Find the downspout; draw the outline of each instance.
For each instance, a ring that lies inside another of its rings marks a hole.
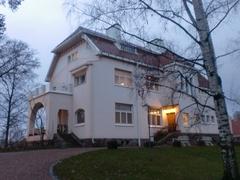
[[[141,147],[141,143],[140,130],[139,115],[139,110],[138,105],[139,107],[139,102],[138,97],[139,99],[138,95],[138,91],[136,87],[136,116],[137,122],[136,120],[137,126],[137,132],[138,142],[138,146]],[[137,62],[136,67],[137,72],[138,71],[139,65]]]

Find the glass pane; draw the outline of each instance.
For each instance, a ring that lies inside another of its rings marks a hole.
[[[126,113],[125,112],[121,112],[121,122],[124,124],[126,124]]]
[[[120,112],[115,112],[115,123],[119,124],[120,122]]]
[[[132,113],[127,113],[128,124],[132,124]]]
[[[157,125],[160,125],[160,116],[157,116]]]
[[[115,106],[116,110],[127,111],[131,111],[131,105],[124,104],[118,103],[116,103]]]
[[[152,125],[156,125],[156,115],[152,115]]]

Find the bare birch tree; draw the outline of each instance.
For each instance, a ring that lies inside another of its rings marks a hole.
[[[85,4],[75,0],[66,0],[65,4],[69,9],[70,14],[80,15],[81,19],[85,19],[84,24],[93,25],[98,28],[102,28],[116,23],[121,24],[123,33],[131,39],[154,45],[162,48],[181,58],[198,68],[201,73],[208,77],[210,87],[208,91],[202,90],[214,99],[214,109],[216,113],[218,123],[221,151],[224,164],[224,174],[223,179],[239,179],[238,169],[233,142],[233,138],[230,131],[228,114],[226,106],[225,97],[222,86],[221,78],[218,73],[217,63],[217,59],[238,51],[240,49],[234,49],[224,54],[216,55],[212,39],[212,34],[223,25],[226,19],[231,15],[233,10],[237,10],[240,0],[182,0],[177,2],[168,0],[157,1],[153,0],[93,0]],[[185,48],[181,51],[174,52],[163,46],[150,42],[148,32],[153,25],[157,31],[158,36],[164,31],[170,31],[172,27],[177,29],[180,36],[185,36],[190,45],[189,48]]]

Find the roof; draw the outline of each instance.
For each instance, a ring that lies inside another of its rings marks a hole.
[[[198,77],[199,87],[206,88],[208,89],[209,87],[209,82],[203,75],[199,74],[198,73]]]
[[[240,135],[240,119],[235,119],[230,121],[232,126],[232,131],[233,135]]]
[[[118,41],[106,35],[83,27],[80,27],[58,45],[52,51],[55,55],[54,57],[46,78],[46,81],[49,81],[60,55],[65,52],[72,47],[79,43],[83,39],[83,35],[86,35],[94,45],[100,52],[97,54],[100,56],[105,56],[109,55],[120,58],[128,59],[134,62],[149,65],[156,67],[160,67],[174,62],[178,62],[186,65],[192,66],[190,64],[173,54],[167,51],[160,53],[154,52],[147,48],[121,40],[122,41]],[[207,79],[200,74],[198,77],[200,87],[208,88],[209,87]],[[124,45],[135,49],[135,53],[131,52],[124,51],[118,47]]]

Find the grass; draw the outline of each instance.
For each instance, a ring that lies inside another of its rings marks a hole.
[[[219,148],[215,147],[196,147],[184,148],[164,147],[162,148],[155,148],[129,149],[107,150],[101,150],[94,152],[90,152],[69,158],[56,165],[54,169],[55,174],[62,180],[144,180],[148,179],[153,180],[203,180],[216,180],[221,179],[222,173],[223,171]],[[238,155],[240,156],[240,148],[237,148]]]

